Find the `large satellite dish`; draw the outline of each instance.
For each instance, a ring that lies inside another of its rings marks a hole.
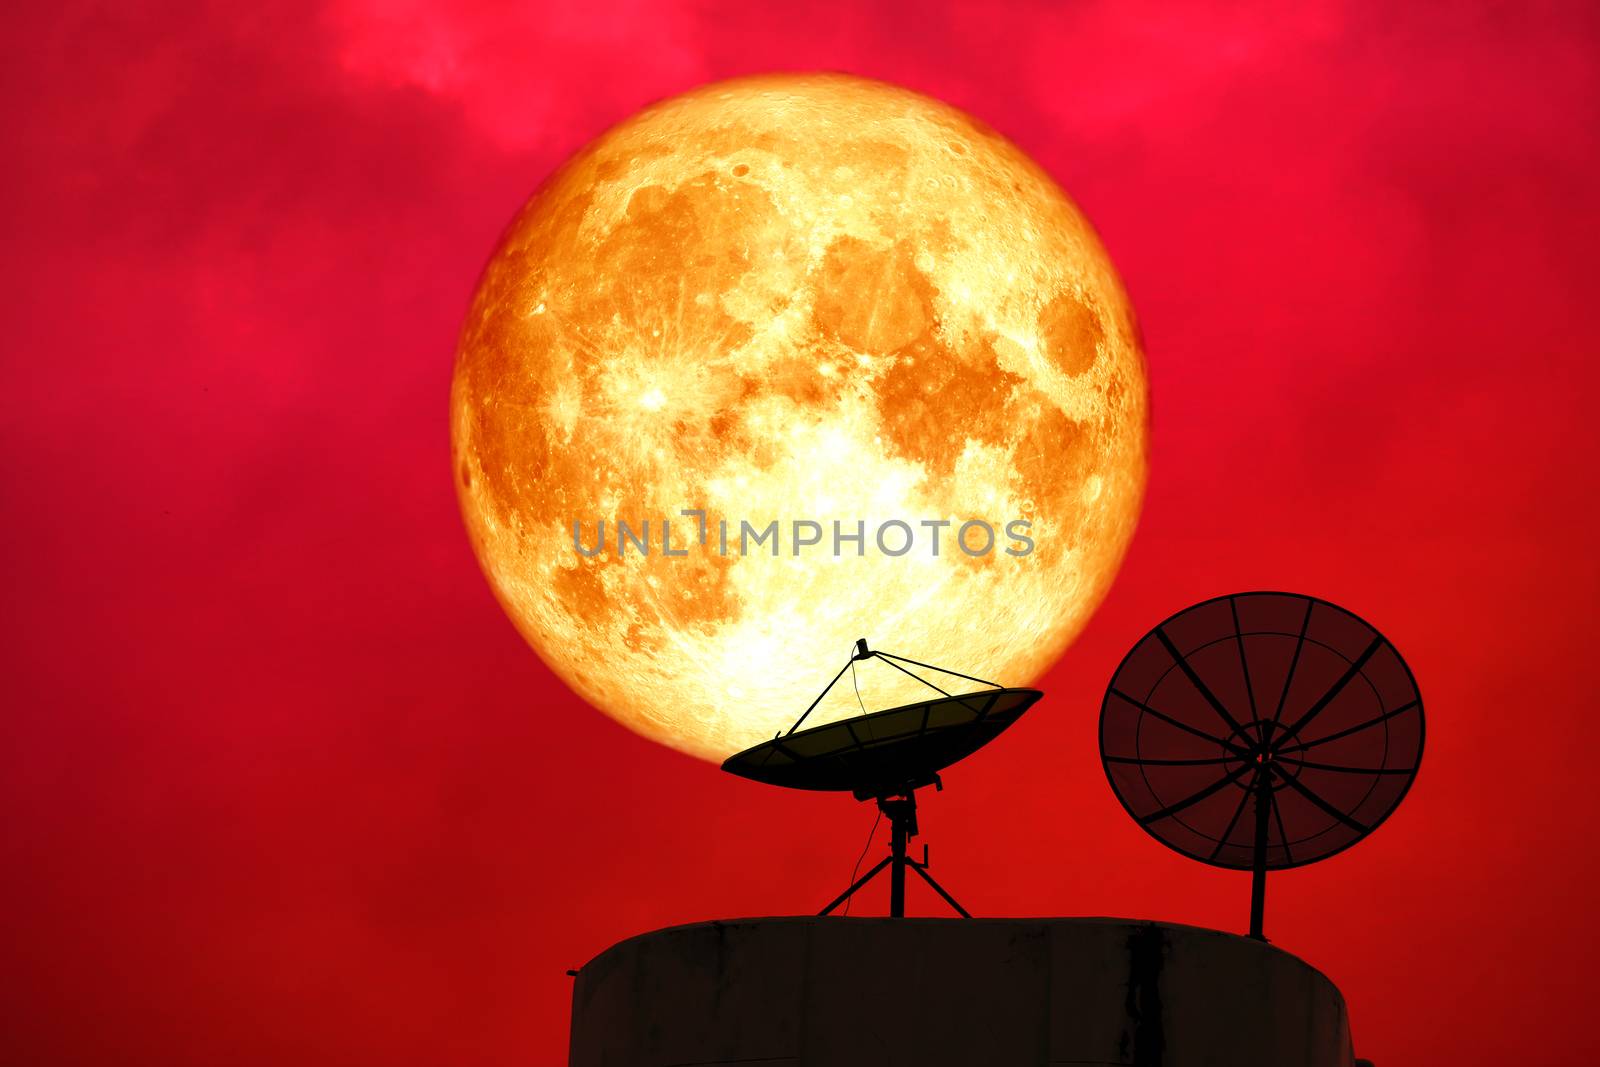
[[[942,788],[938,773],[976,751],[1008,727],[1043,695],[1038,689],[1012,688],[872,648],[861,638],[846,663],[787,732],[726,759],[722,770],[762,783],[800,789],[850,792],[859,800],[874,800],[891,822],[891,853],[819,913],[827,916],[887,867],[891,869],[890,915],[903,917],[905,871],[913,870],[964,918],[970,914],[929,875],[926,846],[921,862],[907,856],[907,843],[917,832],[915,790],[928,785]],[[940,694],[938,698],[870,713],[844,719],[801,730],[801,726],[836,683],[860,661],[877,658]],[[950,693],[909,668],[921,668],[989,687],[972,693]]]
[[[1105,695],[1100,722],[1100,751],[1108,779],[1121,804],[1146,831],[1173,850],[1213,866],[1253,872],[1250,936],[1262,939],[1266,872],[1309,864],[1333,855],[1367,836],[1397,808],[1416,776],[1425,740],[1422,702],[1414,677],[1396,649],[1370,623],[1327,601],[1290,592],[1246,592],[1209,599],[1168,618],[1136,644],[1121,663]]]

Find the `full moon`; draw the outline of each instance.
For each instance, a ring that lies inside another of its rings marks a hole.
[[[1111,584],[1136,523],[1146,477],[1147,386],[1138,328],[1126,292],[1093,229],[1057,184],[1014,144],[960,110],[903,88],[845,75],[770,75],[713,84],[652,106],[600,136],[557,171],[516,215],[481,277],[459,344],[451,393],[453,472],[471,542],[498,600],[537,654],[579,695],[631,729],[682,751],[716,761],[789,727],[864,637],[889,651],[1011,686],[1034,682],[1077,636]],[[869,711],[933,694],[873,660],[853,679]],[[837,685],[807,725],[862,712],[852,687]]]

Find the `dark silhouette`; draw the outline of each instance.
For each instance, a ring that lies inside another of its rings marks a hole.
[[[723,770],[763,783],[801,789],[850,792],[859,800],[873,799],[891,824],[891,855],[877,864],[819,913],[827,916],[888,866],[891,872],[890,915],[903,917],[906,869],[914,871],[963,917],[971,915],[929,875],[926,845],[921,862],[906,855],[909,839],[917,835],[915,790],[930,785],[942,790],[938,772],[968,756],[998,735],[1044,695],[1036,689],[1012,688],[886,652],[871,650],[861,638],[847,662],[788,731],[727,759]],[[875,656],[942,695],[936,699],[880,711],[864,715],[801,730],[801,725],[831,689],[855,663]],[[990,687],[974,693],[952,694],[902,664],[935,671]]]
[[[1214,866],[1253,871],[1250,935],[1262,941],[1266,873],[1322,860],[1367,836],[1400,804],[1416,775],[1423,749],[1424,723],[1421,696],[1408,666],[1383,636],[1359,617],[1324,600],[1288,592],[1247,592],[1206,600],[1167,619],[1138,642],[1121,663],[1103,699],[1099,746],[1107,778],[1123,806],[1148,833],[1176,851]]]

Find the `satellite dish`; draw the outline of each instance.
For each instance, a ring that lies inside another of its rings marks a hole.
[[[1250,935],[1262,940],[1266,872],[1311,864],[1343,850],[1371,833],[1400,804],[1416,776],[1425,740],[1422,701],[1414,677],[1397,651],[1375,628],[1354,614],[1323,599],[1285,592],[1244,592],[1203,601],[1163,621],[1135,645],[1118,668],[1103,700],[1099,745],[1106,776],[1123,807],[1152,836],[1177,852],[1214,866],[1253,872]]]
[[[916,835],[915,790],[930,785],[942,790],[939,772],[972,754],[1012,724],[1043,695],[1039,690],[1006,687],[961,673],[871,648],[860,638],[847,662],[788,731],[725,760],[722,770],[762,783],[800,789],[850,792],[859,800],[874,800],[891,822],[891,853],[819,913],[827,916],[887,867],[891,868],[891,916],[903,917],[905,872],[908,868],[919,875],[964,918],[971,915],[928,874],[927,848],[920,862],[906,855],[909,838]],[[802,730],[801,725],[832,688],[858,662],[876,657],[940,694],[938,698],[848,718]],[[950,693],[902,664],[934,671],[989,687],[973,693]]]

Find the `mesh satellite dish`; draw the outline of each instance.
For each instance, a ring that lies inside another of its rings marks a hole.
[[[1044,694],[1034,689],[1012,688],[868,647],[861,638],[847,662],[787,732],[728,758],[721,767],[727,772],[762,783],[799,789],[850,792],[859,800],[873,799],[891,824],[891,853],[818,913],[827,916],[887,867],[891,873],[890,915],[904,916],[905,870],[913,870],[964,918],[971,915],[929,874],[926,845],[921,862],[907,856],[908,840],[917,834],[915,790],[930,785],[943,789],[938,772],[974,753],[1007,728]],[[876,657],[941,695],[937,698],[853,717],[805,729],[799,729],[825,696],[856,663]],[[926,669],[989,687],[976,692],[952,694],[903,665]]]
[[[1314,863],[1343,850],[1372,832],[1401,803],[1416,775],[1424,746],[1422,701],[1413,675],[1395,648],[1365,620],[1327,601],[1288,592],[1247,592],[1207,600],[1166,619],[1136,644],[1120,665],[1103,699],[1099,747],[1107,778],[1122,805],[1149,834],[1176,851],[1210,865],[1253,872],[1250,935],[1262,940],[1266,872]]]

